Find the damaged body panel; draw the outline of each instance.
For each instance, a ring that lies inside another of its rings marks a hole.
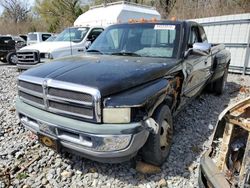
[[[242,101],[229,107],[220,115],[218,123],[214,133],[212,144],[210,150],[206,152],[203,156],[201,160],[199,183],[201,187],[213,187],[217,188],[222,187],[240,187],[244,188],[250,186],[249,171],[250,173],[250,105],[250,97]]]

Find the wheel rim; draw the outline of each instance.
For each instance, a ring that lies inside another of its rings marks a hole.
[[[167,121],[165,119],[162,123],[160,133],[160,146],[161,150],[166,150],[170,144],[171,138],[170,140],[171,134],[171,127]]]
[[[10,57],[11,63],[16,64],[17,64],[18,60],[17,55],[13,54],[15,55],[13,55]]]

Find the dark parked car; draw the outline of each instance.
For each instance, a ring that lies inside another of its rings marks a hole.
[[[7,62],[11,64],[16,64],[18,60],[17,59],[16,50],[18,50],[26,45],[26,43],[21,37],[17,36],[0,36],[0,60],[4,62]]]
[[[195,22],[179,21],[159,21],[157,22],[117,24],[106,28],[93,43],[85,55],[63,58],[29,70],[20,75],[18,79],[19,96],[16,103],[16,108],[22,124],[38,135],[40,142],[58,151],[65,149],[75,152],[93,160],[112,163],[128,160],[136,155],[140,151],[143,160],[156,165],[161,165],[168,155],[173,135],[173,126],[172,117],[177,115],[179,111],[201,93],[207,85],[217,94],[222,94],[225,85],[230,59],[230,54],[223,45],[212,45],[208,43],[203,27]]]

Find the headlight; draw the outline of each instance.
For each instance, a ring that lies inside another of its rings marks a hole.
[[[53,57],[51,53],[45,53],[44,56],[46,59],[53,59]]]
[[[131,109],[129,108],[104,108],[103,111],[103,119],[104,123],[129,123],[130,121],[131,113]]]

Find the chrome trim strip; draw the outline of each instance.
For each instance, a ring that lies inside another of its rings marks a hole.
[[[21,75],[23,74],[19,75],[18,80],[27,82],[41,85],[42,86],[44,79],[45,78],[33,77],[35,76]]]
[[[75,113],[62,110],[53,108],[49,106],[48,109],[48,111],[56,113],[58,113],[70,115],[84,118],[89,119],[93,119],[93,116],[89,116],[82,114]]]
[[[92,146],[93,148],[93,143],[91,142],[89,142],[83,139],[82,140],[80,136],[78,139],[76,138],[71,137],[65,134],[60,134],[56,136],[58,137],[58,138],[72,143],[80,145],[91,148]]]
[[[44,110],[45,109],[44,105],[42,105],[38,103],[28,100],[20,96],[19,97],[20,99],[29,104],[33,106],[38,107]]]
[[[27,89],[20,86],[18,86],[18,89],[23,92],[33,96],[40,97],[42,100],[43,98],[43,97],[42,93],[40,93]]]
[[[78,84],[71,83],[67,82],[59,81],[50,79],[49,81],[48,79],[48,87],[52,87],[55,88],[68,90],[73,91],[77,91],[83,93],[91,94],[91,95],[95,96],[100,92],[97,89],[82,85]]]
[[[48,100],[54,101],[67,104],[70,103],[80,104],[83,105],[93,107],[93,102],[89,103],[91,102],[86,102],[69,99],[60,97],[54,96],[48,94],[47,97]]]
[[[42,86],[43,88],[43,94],[44,104],[46,111],[49,107],[49,105],[47,97],[48,91],[48,84],[47,86],[48,81],[49,80],[45,79],[44,78]]]
[[[35,132],[39,131],[39,125],[36,123],[32,121],[28,121],[30,120],[26,117],[22,117],[20,120],[21,123],[26,126],[30,128],[28,129],[31,129],[31,131]]]

